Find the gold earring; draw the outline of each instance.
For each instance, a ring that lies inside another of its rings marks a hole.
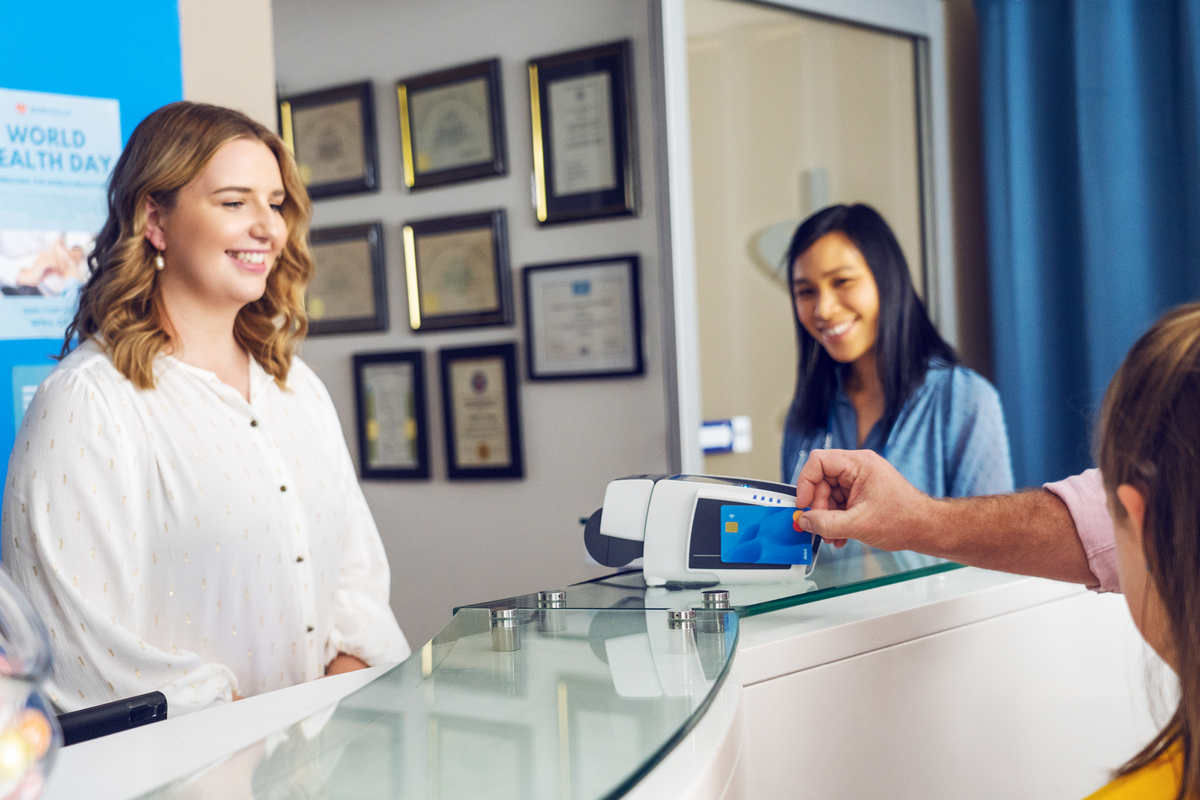
[[[155,263],[156,270],[160,271],[164,269],[165,265],[164,259],[161,251],[159,251],[154,259]]]

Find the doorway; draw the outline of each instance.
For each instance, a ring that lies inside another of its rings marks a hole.
[[[863,202],[873,206],[890,222],[908,259],[918,293],[924,295],[929,270],[921,143],[921,38],[774,7],[727,0],[685,0],[700,399],[704,420],[749,416],[753,442],[749,452],[710,454],[703,458],[703,472],[780,481],[780,450],[785,416],[793,395],[797,346],[783,254],[799,221],[828,204]]]

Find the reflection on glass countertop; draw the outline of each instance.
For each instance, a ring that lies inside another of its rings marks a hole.
[[[439,635],[409,659],[330,708],[268,737],[220,762],[144,796],[150,798],[257,799],[325,798],[332,800],[499,798],[569,798],[583,800],[622,797],[689,732],[723,684],[737,643],[738,617],[731,611],[701,610],[681,614],[658,609],[510,609],[501,615],[471,608],[459,610]]]
[[[773,583],[739,584],[734,583],[682,585],[669,583],[662,587],[646,587],[641,570],[628,570],[564,588],[564,606],[570,608],[653,608],[666,609],[701,605],[703,589],[720,589],[728,591],[730,607],[741,616],[746,617],[958,569],[961,565],[939,558],[907,551],[887,552],[850,540],[842,549],[825,545],[821,548],[815,568],[807,579]],[[537,593],[471,606],[479,608],[509,605],[525,608],[538,608]]]

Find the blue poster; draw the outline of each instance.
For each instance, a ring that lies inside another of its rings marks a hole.
[[[106,215],[105,194],[107,180],[122,150],[118,101],[0,89],[0,340],[59,338],[74,314],[78,290],[88,275],[87,259]]]
[[[58,0],[49,18],[46,3],[35,0],[4,0],[3,27],[7,34],[0,51],[0,104],[0,147],[5,151],[0,173],[0,230],[4,230],[8,292],[0,291],[0,484],[4,482],[10,450],[28,398],[61,349],[64,328],[75,311],[74,285],[86,275],[86,262],[79,255],[88,250],[104,218],[104,182],[111,173],[121,146],[144,117],[162,105],[183,99],[178,3],[159,0],[123,0],[116,14],[112,3]],[[120,134],[113,119],[120,113]],[[137,42],[137,47],[121,46],[121,42]]]
[[[0,89],[0,386],[6,390],[0,393],[0,479],[5,475],[9,450],[34,390],[53,368],[51,357],[59,352],[66,327],[74,316],[79,290],[89,273],[87,261],[106,216],[106,184],[121,152],[122,141],[118,101],[114,100]]]

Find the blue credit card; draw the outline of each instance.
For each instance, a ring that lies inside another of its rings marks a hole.
[[[795,520],[797,509],[793,507],[782,508],[752,505],[722,505],[720,510],[721,528],[721,561],[728,563],[782,564],[809,565],[813,563],[813,538],[811,533],[799,530]]]

